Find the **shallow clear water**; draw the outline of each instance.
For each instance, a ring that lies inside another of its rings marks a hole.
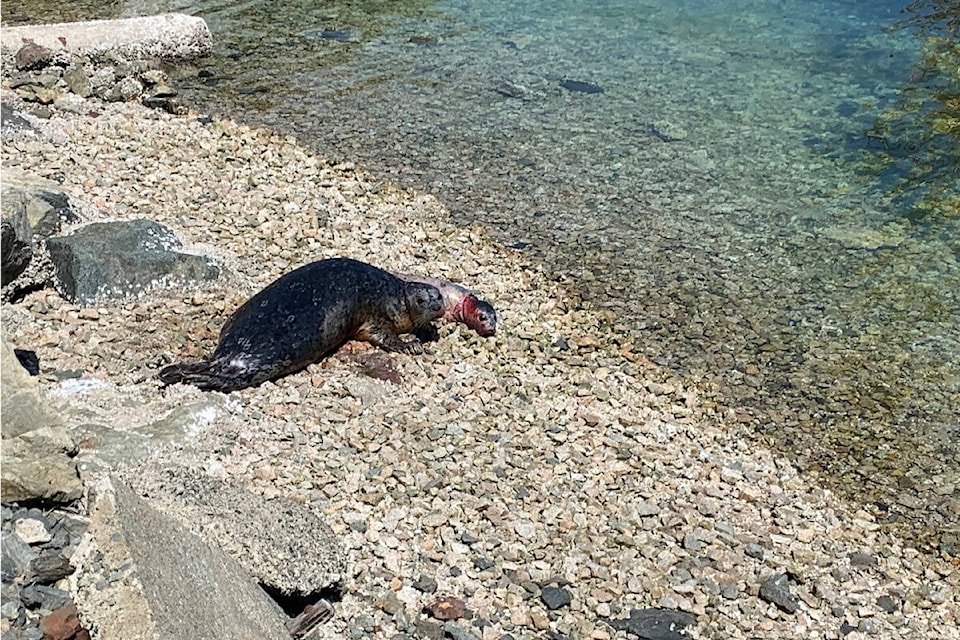
[[[702,389],[704,397],[756,426],[757,434],[857,502],[926,543],[955,549],[960,511],[960,386],[960,238],[955,221],[912,223],[878,180],[863,172],[858,153],[872,143],[865,135],[878,111],[890,105],[918,57],[914,39],[885,29],[897,19],[904,2],[701,1],[533,2],[341,3],[212,1],[164,5],[201,13],[214,31],[218,55],[183,73],[184,95],[201,109],[278,127],[326,155],[359,162],[388,179],[435,193],[461,223],[487,225],[501,241],[535,257],[603,318],[607,339],[661,364]],[[143,12],[144,7],[128,4],[123,12]]]

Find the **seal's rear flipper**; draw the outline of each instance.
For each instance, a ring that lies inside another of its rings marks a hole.
[[[238,375],[235,367],[225,368],[216,362],[204,361],[196,363],[182,363],[170,365],[161,369],[157,376],[165,386],[178,383],[190,384],[196,386],[202,390],[217,390],[227,392],[246,386],[247,379]]]

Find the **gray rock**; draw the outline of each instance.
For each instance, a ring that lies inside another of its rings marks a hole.
[[[181,441],[188,435],[212,420],[219,412],[223,410],[224,400],[220,398],[205,398],[198,401],[182,405],[174,409],[159,419],[139,428],[138,432],[157,442],[164,443]]]
[[[148,69],[141,74],[141,80],[148,85],[165,85],[169,83],[169,76],[163,71],[159,69]]]
[[[884,595],[880,596],[877,600],[877,604],[880,608],[886,612],[891,614],[896,612],[898,608],[897,602],[889,595]]]
[[[77,447],[61,423],[58,415],[52,412],[40,392],[37,380],[29,375],[17,360],[10,345],[4,341],[0,346],[0,417],[3,439],[0,449],[0,474],[2,478],[2,499],[6,502],[22,502],[37,499],[62,503],[73,501],[81,495],[82,487],[73,458]]]
[[[701,551],[703,547],[703,543],[699,540],[695,534],[689,533],[684,536],[683,541],[683,547],[688,553],[695,554]]]
[[[782,610],[788,613],[795,613],[799,607],[799,598],[789,590],[789,579],[786,573],[780,573],[762,582],[759,591],[759,597],[763,600],[774,604]]]
[[[12,225],[25,225],[27,229],[17,229],[45,238],[57,232],[62,222],[75,222],[80,219],[70,204],[69,199],[59,184],[50,180],[34,176],[15,167],[5,168],[2,188],[2,208],[4,218],[13,218]]]
[[[443,626],[444,633],[453,640],[481,640],[479,636],[469,631],[453,621],[447,621]]]
[[[630,617],[625,619],[610,619],[606,621],[615,629],[622,630],[637,636],[644,640],[686,640],[686,636],[682,635],[679,631],[696,622],[696,615],[671,609],[657,608],[649,608],[645,609],[631,609]]]
[[[101,297],[126,297],[149,289],[160,284],[173,285],[213,279],[219,276],[221,270],[206,257],[175,251],[182,246],[171,230],[153,221],[141,219],[135,221],[96,223],[89,225],[69,236],[51,237],[46,242],[64,297],[74,302],[85,304],[91,303]]]
[[[3,530],[0,534],[0,572],[3,582],[10,582],[22,578],[26,575],[31,562],[33,561],[37,554],[32,548],[11,531]]]
[[[553,610],[569,605],[571,602],[571,594],[565,589],[557,587],[547,586],[542,589],[540,597],[544,604],[548,609]]]
[[[750,557],[758,560],[762,560],[764,556],[764,551],[763,547],[758,544],[754,543],[750,543],[744,546],[744,553]]]
[[[338,539],[318,514],[300,504],[284,498],[266,498],[207,476],[200,471],[183,467],[159,467],[147,465],[124,473],[128,480],[153,506],[178,519],[181,523],[231,555],[262,584],[283,595],[309,595],[340,584],[347,561]]]
[[[403,603],[393,591],[388,591],[384,596],[377,601],[377,606],[389,615],[393,615],[399,611],[404,607]]]
[[[20,115],[9,105],[5,103],[0,103],[0,126],[4,133],[16,131],[35,131],[31,123]]]
[[[24,272],[32,259],[33,252],[31,244],[25,241],[17,234],[16,230],[8,220],[0,220],[0,241],[2,245],[0,252],[0,283],[5,285],[11,282]]]
[[[71,93],[67,93],[55,99],[53,105],[56,110],[64,112],[68,112],[78,114],[82,114],[87,108],[85,100],[79,96]]]
[[[127,76],[122,78],[102,96],[105,101],[113,102],[128,101],[139,96],[143,90],[143,85],[138,79],[130,76]]]
[[[149,437],[136,432],[116,429],[101,424],[86,423],[71,427],[70,432],[77,442],[85,442],[85,446],[77,456],[79,462],[92,471],[107,471],[119,468],[124,465],[136,465],[149,456],[156,447]]]
[[[69,592],[63,590],[58,588],[44,585],[28,585],[21,590],[19,596],[23,605],[31,609],[42,609],[48,611],[53,611],[68,604],[72,601],[72,597]]]
[[[42,427],[55,427],[61,424],[59,416],[53,412],[41,394],[37,379],[31,376],[21,365],[9,343],[3,341],[0,345],[0,412],[2,412],[2,424],[0,432],[4,438],[11,438]]]
[[[17,584],[5,580],[0,587],[0,618],[7,620],[15,620],[19,617],[21,608],[20,591]]]
[[[131,488],[114,479],[103,479],[91,492],[93,510],[88,534],[75,556],[81,568],[77,581],[76,600],[82,618],[99,640],[220,640],[224,638],[243,640],[289,640],[284,615],[235,560],[212,544],[188,531],[174,519],[161,513],[141,499]]]
[[[429,576],[421,575],[419,579],[413,584],[413,588],[424,593],[435,593],[438,588],[438,584],[436,580]]]
[[[59,580],[72,574],[73,568],[69,561],[60,550],[52,549],[44,549],[31,562],[29,568],[29,575],[32,581],[38,584],[52,584]]]
[[[94,88],[91,80],[83,65],[78,64],[70,67],[64,71],[63,78],[68,87],[71,92],[83,98],[91,96],[94,92]]]
[[[82,492],[82,485],[72,455],[77,449],[63,428],[53,429],[37,429],[18,437],[3,439],[2,451],[2,500],[13,502],[23,502],[37,500],[62,504],[71,502],[79,498]]]
[[[877,624],[874,620],[869,618],[864,618],[866,619],[861,619],[858,625],[857,630],[864,634],[871,635],[876,635],[879,631]]]
[[[88,470],[107,471],[126,466],[136,466],[160,447],[167,444],[180,444],[202,429],[225,410],[226,398],[219,394],[214,394],[195,402],[185,404],[175,408],[155,420],[135,429],[116,429],[99,423],[83,423],[70,428],[76,441],[87,443],[78,458]]]
[[[420,620],[415,623],[416,633],[418,637],[427,640],[441,640],[444,636],[444,628],[440,625],[428,620]]]
[[[855,552],[850,554],[849,558],[851,566],[858,567],[874,567],[878,566],[878,560],[876,555],[864,553]]]

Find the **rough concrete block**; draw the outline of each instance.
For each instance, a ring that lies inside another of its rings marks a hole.
[[[73,558],[80,570],[71,578],[81,619],[93,636],[102,640],[289,640],[283,612],[233,559],[214,546],[188,531],[173,519],[151,507],[128,486],[113,478],[103,478],[91,489],[92,513],[88,532]]]

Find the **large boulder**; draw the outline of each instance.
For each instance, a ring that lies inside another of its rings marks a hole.
[[[35,430],[16,438],[4,439],[2,446],[2,502],[39,502],[45,504],[66,504],[78,499],[82,492],[82,485],[72,455],[77,449],[63,428],[55,429],[48,428]]]
[[[63,297],[80,304],[90,304],[101,298],[124,298],[161,286],[185,285],[199,281],[216,279],[222,270],[207,257],[177,251],[183,246],[170,229],[154,221],[139,219],[90,224],[67,236],[50,237],[46,243]]]
[[[116,479],[104,478],[91,489],[92,514],[88,533],[72,560],[80,568],[71,580],[81,620],[93,636],[101,640],[221,640],[225,638],[240,640],[290,640],[282,611],[233,558],[151,506],[129,487]]]
[[[3,502],[19,502],[68,503],[80,497],[82,486],[73,457],[78,449],[56,413],[51,410],[42,395],[36,379],[30,376],[17,359],[11,346],[4,341],[0,347],[0,395],[0,421],[2,425],[2,445],[0,449],[0,473],[3,482],[0,492]]]
[[[15,167],[4,168],[3,182],[0,186],[0,209],[2,213],[2,273],[0,279],[5,286],[26,270],[31,261],[36,243],[58,232],[62,222],[76,222],[79,218],[71,207],[68,197],[57,183],[27,173]]]
[[[24,272],[32,259],[32,247],[28,238],[24,238],[8,220],[4,219],[0,221],[0,240],[2,248],[0,252],[0,284],[5,285],[11,282]]]

